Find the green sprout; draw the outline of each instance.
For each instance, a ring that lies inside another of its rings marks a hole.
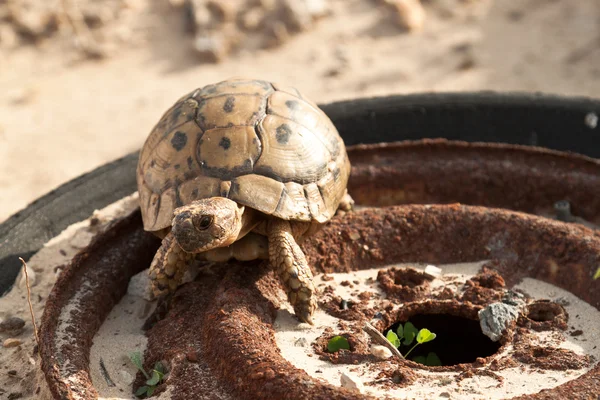
[[[416,342],[403,356],[406,358],[418,345],[432,341],[436,338],[436,334],[426,329],[422,329],[418,330],[411,322],[406,322],[404,326],[400,323],[395,333],[389,329],[386,335],[386,339],[396,347],[399,348],[402,346],[410,346],[416,338]],[[430,352],[427,357],[423,356],[418,356],[412,359],[414,361],[425,365],[434,366],[438,366],[442,364],[438,356],[434,353]]]
[[[600,268],[598,268],[593,278],[595,280],[600,278]]]
[[[143,361],[142,356],[140,352],[132,352],[129,357],[132,363],[140,370],[147,380],[145,381],[146,385],[140,387],[135,393],[136,397],[144,396],[149,397],[153,394],[158,384],[162,382],[166,371],[164,367],[160,361],[156,362],[151,372],[149,373],[146,372],[143,367]]]
[[[350,348],[348,340],[343,336],[338,336],[340,335],[336,336],[335,336],[328,341],[328,347],[327,345],[328,352],[333,353],[343,349],[349,350]]]

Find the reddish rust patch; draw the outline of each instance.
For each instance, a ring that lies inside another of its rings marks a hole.
[[[413,268],[394,268],[396,267],[378,271],[377,280],[381,288],[390,300],[395,300],[403,302],[415,301],[426,296],[429,292],[429,283],[433,278]]]
[[[527,306],[526,315],[520,318],[519,323],[522,326],[531,328],[537,331],[556,329],[565,330],[568,328],[568,316],[563,306],[554,302],[547,300],[538,300]]]

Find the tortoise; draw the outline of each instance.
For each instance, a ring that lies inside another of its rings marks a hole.
[[[144,229],[163,238],[149,269],[151,298],[158,298],[174,292],[181,282],[188,265],[200,255],[211,261],[267,259],[277,272],[298,319],[313,325],[312,317],[317,307],[316,292],[311,270],[298,243],[317,231],[339,211],[351,211],[353,202],[346,189],[351,167],[344,143],[333,123],[319,107],[293,88],[261,80],[230,79],[196,89],[179,99],[160,119],[145,142],[140,154],[136,174]]]

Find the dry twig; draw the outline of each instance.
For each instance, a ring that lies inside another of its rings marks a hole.
[[[380,332],[373,326],[367,321],[363,329],[374,341],[386,347],[396,356],[400,359],[404,359],[404,358],[398,349],[384,337],[382,333]]]
[[[27,271],[27,265],[25,261],[20,257],[19,258],[23,265],[23,271],[24,271],[27,290],[27,298],[29,306],[30,314],[31,316],[34,333],[37,344],[39,348],[39,338],[38,336],[34,313],[31,301],[31,293],[28,274]]]

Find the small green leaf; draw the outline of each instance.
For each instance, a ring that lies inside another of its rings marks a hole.
[[[600,268],[598,268],[593,278],[595,280],[600,278]]]
[[[419,331],[417,337],[417,342],[420,344],[426,343],[435,339],[436,338],[436,334],[429,331],[429,330],[424,328]]]
[[[404,337],[404,332],[403,325],[401,324],[399,324],[396,332],[399,339]]]
[[[166,373],[166,369],[163,364],[159,361],[158,360],[155,364],[154,369],[155,370],[159,372],[163,375]]]
[[[160,382],[161,376],[160,372],[153,370],[152,373],[152,377],[146,381],[146,384],[150,386],[155,386]]]
[[[344,349],[349,350],[350,348],[348,341],[345,337],[341,336],[338,335],[330,339],[328,343],[328,351],[332,353],[335,352],[339,351],[340,349]]]
[[[400,341],[397,335],[392,330],[388,330],[387,334],[386,335],[386,339],[396,347],[399,347],[400,345]]]
[[[131,353],[130,353],[129,357],[132,362],[143,374],[147,379],[150,379],[150,377],[146,372],[143,367],[143,361],[142,356],[140,352],[133,352]]]
[[[152,396],[152,395],[156,388],[155,386],[152,386],[148,388],[147,395],[148,397]]]
[[[405,338],[404,345],[407,345],[406,346],[410,345],[415,338],[417,334],[418,331],[414,325],[410,322],[406,322],[404,326],[404,340]]]
[[[138,397],[139,397],[147,393],[148,389],[149,389],[148,386],[142,386],[135,392],[135,396]]]
[[[412,361],[425,365],[427,365],[427,360],[425,356],[417,356],[413,358],[412,357]]]
[[[429,366],[440,366],[442,365],[441,361],[437,355],[437,354],[433,352],[429,352],[427,356],[425,364]]]

